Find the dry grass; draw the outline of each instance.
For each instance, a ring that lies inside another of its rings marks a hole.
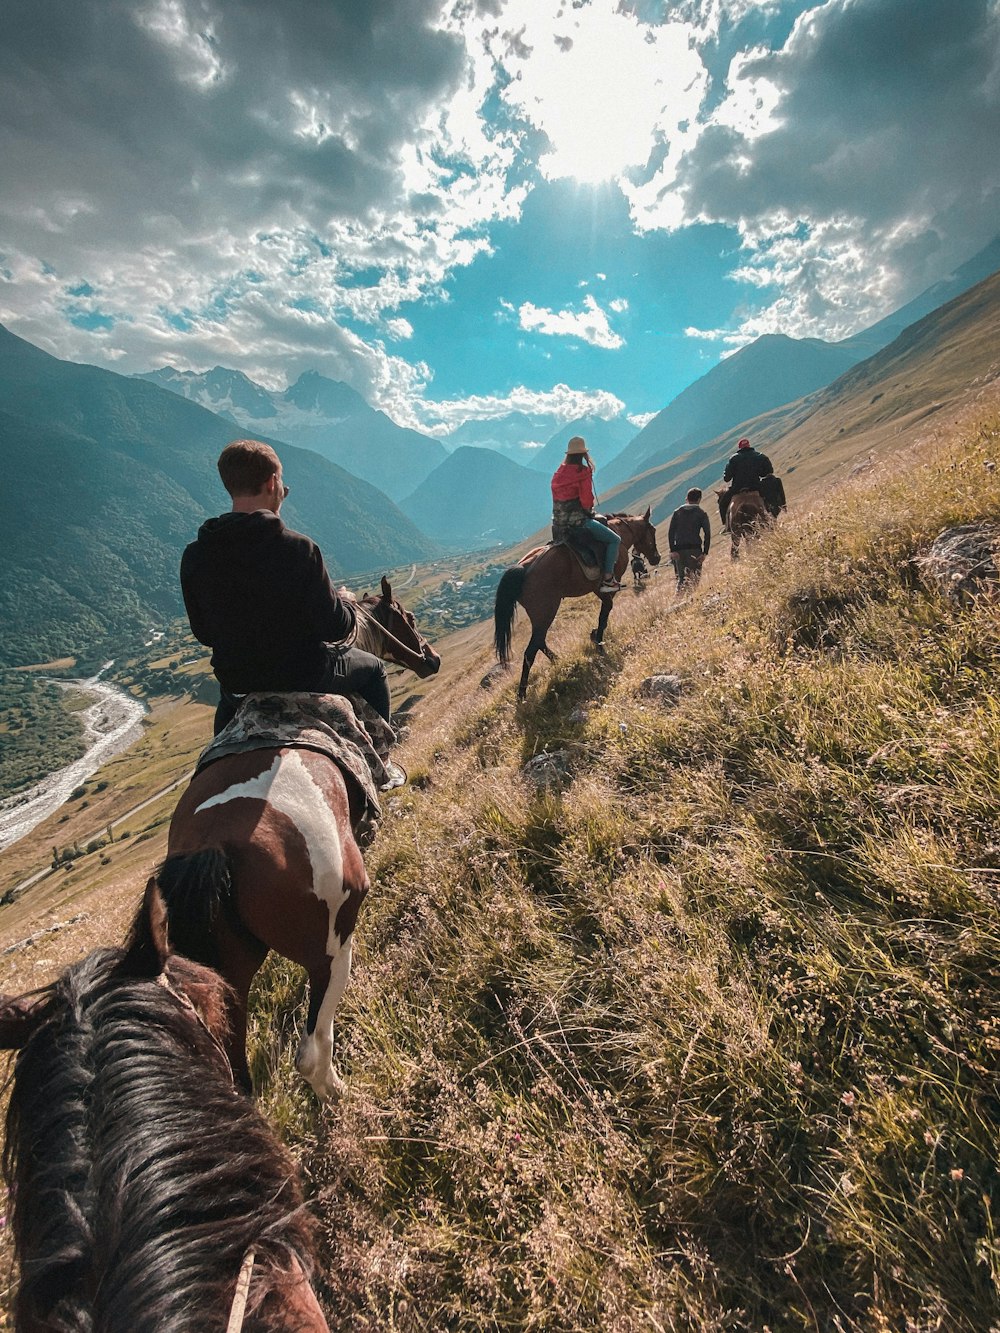
[[[1000,515],[1000,486],[983,464],[1000,450],[1000,421],[987,419],[886,477],[872,472],[786,524],[734,570],[716,564],[695,600],[672,611],[667,583],[617,611],[604,660],[584,649],[581,611],[563,621],[564,660],[537,673],[527,704],[516,706],[512,684],[490,699],[476,688],[485,660],[440,701],[427,700],[405,758],[417,783],[391,799],[386,824],[368,858],[375,889],[361,921],[357,971],[342,1012],[340,1053],[353,1089],[342,1105],[317,1112],[288,1070],[298,980],[276,966],[261,987],[259,1030],[282,1024],[284,1040],[258,1044],[265,1106],[299,1147],[324,1224],[328,1309],[352,1330],[985,1330],[1000,1323],[997,1166],[998,951],[1000,735],[998,601],[960,606],[923,582],[912,560],[946,524]],[[572,752],[573,779],[563,792],[535,793],[519,771],[529,755],[558,745]],[[654,670],[680,674],[685,692],[670,710],[641,699],[638,686]]]

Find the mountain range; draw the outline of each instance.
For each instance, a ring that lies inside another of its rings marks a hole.
[[[0,541],[6,577],[0,591],[0,666],[92,651],[103,642],[120,641],[182,611],[176,574],[180,552],[205,517],[228,506],[214,467],[220,449],[252,420],[254,434],[277,443],[292,492],[282,516],[318,540],[336,578],[433,559],[443,551],[512,543],[544,527],[550,503],[544,476],[558,461],[571,434],[582,434],[594,446],[602,507],[637,510],[651,503],[656,520],[671,512],[688,486],[714,483],[741,433],[768,450],[785,478],[791,504],[807,485],[866,449],[903,443],[929,419],[977,392],[994,392],[1000,371],[1000,273],[971,284],[1000,260],[998,241],[948,279],[870,329],[838,345],[768,335],[726,360],[681,394],[621,449],[627,422],[584,420],[564,425],[528,454],[532,467],[490,449],[459,445],[451,454],[436,440],[401,431],[346,385],[307,373],[277,397],[238,373],[219,368],[202,376],[163,371],[139,378],[56,359],[0,327],[0,456],[8,483],[0,491]],[[343,426],[340,449],[355,430],[350,470],[287,439],[286,426],[297,419],[314,427],[321,420]],[[420,458],[404,488],[402,465],[395,472],[399,504],[356,474],[360,439],[381,441],[367,457],[373,473]],[[511,441],[525,422],[502,422]],[[198,397],[212,400],[225,415],[205,409]]]
[[[902,330],[888,346],[848,370],[829,385],[754,418],[735,423],[727,432],[651,467],[617,487],[607,498],[609,508],[636,511],[652,505],[654,522],[666,519],[692,485],[706,490],[720,481],[723,467],[741,435],[747,434],[769,456],[784,479],[790,505],[803,502],[811,487],[839,468],[866,467],[869,455],[901,448],[981,394],[994,399],[1000,394],[1000,280],[999,271]]]
[[[120,641],[182,611],[177,572],[181,551],[205,518],[229,507],[215,468],[219,452],[234,436],[233,423],[152,383],[52,357],[0,326],[0,460],[7,482],[0,490],[0,546],[5,576],[0,591],[0,665],[14,665],[94,650],[102,641]],[[439,549],[381,492],[313,452],[280,443],[284,471],[292,492],[282,512],[290,526],[305,530],[320,543],[332,573],[340,578],[434,557]]]
[[[455,450],[410,496],[400,502],[401,509],[424,532],[449,549],[474,550],[514,543],[537,529],[551,512],[551,496],[546,480],[537,472],[491,449],[464,446]]]
[[[954,272],[884,319],[846,340],[831,344],[818,339],[795,339],[779,334],[764,335],[720,362],[659,412],[599,475],[602,489],[615,485],[681,455],[742,423],[830,384],[850,368],[886,347],[907,327],[1000,269],[1000,236]]]
[[[237,424],[241,431],[257,437],[261,431],[297,447],[312,450],[397,500],[409,494],[447,455],[447,449],[436,439],[394,424],[388,416],[372,408],[354,388],[311,371],[303,374],[283,392],[271,392],[240,372],[218,366],[207,372],[180,371],[168,366],[134,377],[148,381],[190,400]]]

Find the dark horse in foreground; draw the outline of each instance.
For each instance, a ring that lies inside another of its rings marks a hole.
[[[153,880],[166,902],[171,936],[180,952],[219,971],[230,986],[228,1053],[238,1082],[249,1091],[251,1080],[246,1058],[247,1004],[251,982],[271,949],[305,968],[309,983],[309,1007],[296,1065],[321,1099],[344,1089],[332,1065],[334,1016],[350,977],[354,926],[369,885],[356,832],[363,810],[358,786],[329,755],[310,748],[266,745],[217,759],[196,773],[175,809],[169,828],[167,858]],[[356,602],[359,646],[426,676],[436,673],[441,659],[416,630],[413,616],[393,599],[388,581],[382,580],[382,597]]]
[[[50,987],[24,996],[0,998],[0,1048],[18,1050],[7,1113],[4,1169],[10,1200],[10,1225],[20,1276],[12,1312],[18,1333],[193,1333],[227,1329],[255,1333],[317,1333],[329,1329],[309,1282],[312,1259],[311,1223],[303,1207],[294,1163],[249,1099],[235,1089],[226,1053],[226,987],[216,973],[168,952],[163,904],[148,890],[141,921],[127,949],[100,949],[72,967]]]
[[[577,558],[567,546],[557,543],[529,552],[518,565],[505,571],[498,586],[495,602],[495,646],[498,660],[505,665],[509,665],[513,622],[517,603],[523,606],[531,621],[532,633],[524,654],[517,698],[524,699],[530,670],[539,651],[554,661],[556,656],[546,643],[546,636],[563,599],[593,593],[601,601],[599,621],[591,637],[599,652],[612,607],[614,594],[600,594],[597,590],[599,582],[587,577]],[[622,538],[613,574],[619,581],[629,563],[629,552],[635,548],[654,566],[661,562],[656,543],[656,532],[648,508],[643,516],[617,514],[610,517],[607,524]]]

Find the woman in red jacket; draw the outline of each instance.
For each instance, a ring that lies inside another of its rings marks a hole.
[[[613,574],[621,538],[608,527],[596,520],[593,514],[595,502],[592,479],[593,465],[583,438],[577,436],[570,439],[564,461],[553,475],[551,485],[553,500],[553,536],[556,541],[565,540],[569,529],[579,529],[604,548],[603,580],[598,591],[603,594],[615,593],[622,587]]]

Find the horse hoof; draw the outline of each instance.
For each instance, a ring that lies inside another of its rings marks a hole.
[[[300,1045],[296,1058],[296,1067],[301,1076],[308,1082],[318,1099],[322,1101],[341,1098],[347,1091],[347,1084],[335,1071],[331,1062],[323,1058],[313,1038],[307,1036]]]
[[[600,655],[605,655],[605,650],[602,643],[595,640],[595,652]]]
[[[330,1064],[326,1069],[312,1076],[305,1074],[306,1079],[318,1100],[323,1101],[336,1101],[347,1095],[348,1085],[335,1071]]]

